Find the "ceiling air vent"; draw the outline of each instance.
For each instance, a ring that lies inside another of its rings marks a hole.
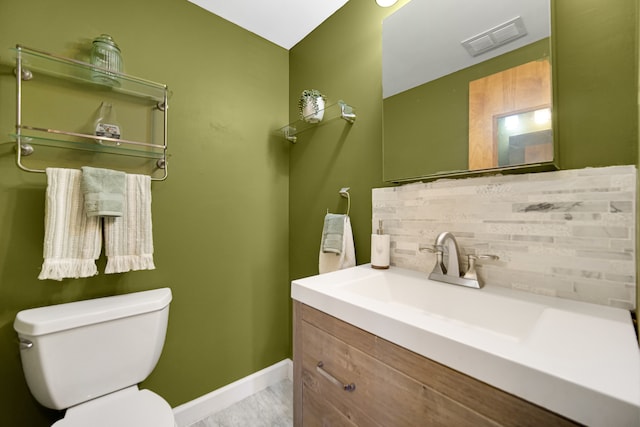
[[[503,45],[526,35],[527,31],[521,18],[518,16],[493,28],[460,42],[471,56],[476,56]]]

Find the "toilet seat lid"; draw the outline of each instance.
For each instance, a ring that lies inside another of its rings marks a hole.
[[[52,427],[175,427],[175,421],[171,407],[166,401],[156,394],[148,390],[140,390],[134,386],[84,403],[68,409],[64,418],[55,423]]]

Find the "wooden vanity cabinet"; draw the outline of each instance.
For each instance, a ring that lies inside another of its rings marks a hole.
[[[564,426],[577,425],[565,418],[401,347],[304,304],[294,301],[294,423],[295,427],[336,426],[378,426],[382,427],[421,426]],[[344,390],[342,386],[354,383],[356,388],[352,391]],[[318,369],[318,362],[322,362],[322,367]]]

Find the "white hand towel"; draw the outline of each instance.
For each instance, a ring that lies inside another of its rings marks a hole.
[[[319,273],[321,274],[355,266],[356,260],[352,228],[350,222],[350,218],[345,215],[342,242],[342,250],[340,254],[323,252],[322,242],[321,244],[319,258]]]
[[[46,189],[45,212],[45,233],[43,249],[44,260],[39,279],[61,280],[65,278],[72,278],[89,277],[98,274],[95,262],[100,253],[102,239],[99,217],[87,217],[84,207],[84,201],[80,184],[82,175],[80,170],[53,168],[47,168],[46,172],[48,184]]]
[[[135,270],[150,270],[155,269],[153,258],[153,244],[151,210],[151,181],[148,175],[127,174],[125,194],[123,208],[123,217],[104,217],[105,249],[107,257],[107,264],[104,273],[120,273]]]

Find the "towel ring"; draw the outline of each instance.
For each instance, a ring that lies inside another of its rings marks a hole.
[[[339,192],[339,193],[342,197],[347,198],[347,201],[348,203],[346,215],[348,216],[350,211],[350,195],[349,193],[350,187],[343,187]]]
[[[350,195],[349,193],[350,187],[343,187],[339,192],[339,193],[342,197],[347,198],[347,201],[348,203],[346,215],[348,216],[350,211],[350,203],[351,203],[350,199]],[[329,210],[327,207],[327,214],[329,214]]]

